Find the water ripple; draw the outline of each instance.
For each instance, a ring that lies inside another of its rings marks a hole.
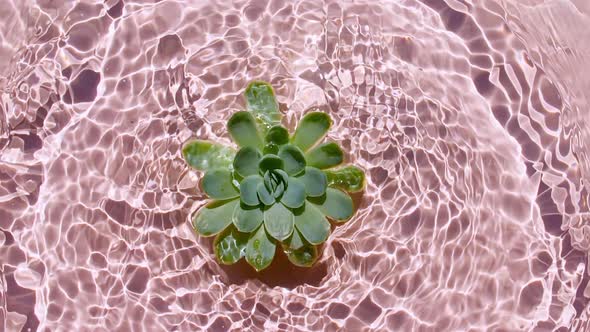
[[[365,1],[158,1],[0,1],[0,64],[0,325],[6,330],[90,331],[287,330],[342,330],[459,331],[588,329],[589,182],[590,165],[588,117],[585,111],[589,88],[587,30],[590,8],[579,1]],[[318,106],[336,120],[330,137],[349,151],[347,158],[367,171],[368,182],[365,194],[354,198],[360,209],[350,222],[334,229],[315,268],[307,270],[290,266],[284,258],[276,260],[266,273],[258,276],[244,264],[227,267],[214,263],[210,240],[195,236],[188,221],[191,214],[206,202],[196,186],[200,175],[187,167],[179,154],[182,143],[192,136],[231,144],[224,128],[229,115],[244,107],[240,92],[253,79],[269,80],[275,88],[286,123],[291,129],[306,110]]]

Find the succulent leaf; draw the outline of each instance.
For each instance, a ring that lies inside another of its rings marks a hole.
[[[198,211],[193,220],[193,226],[198,233],[205,237],[214,235],[225,229],[232,221],[232,215],[237,204],[239,204],[239,200],[235,199],[230,201],[215,201],[206,205]]]
[[[274,238],[280,241],[287,239],[291,234],[293,230],[294,224],[294,216],[292,212],[282,204],[278,203],[273,205],[269,208],[265,209],[264,214],[264,224],[267,232]]]
[[[286,188],[286,183],[281,181],[282,182],[278,182],[276,186],[272,192],[273,197],[277,200],[282,196]]]
[[[264,174],[264,179],[263,179],[265,187],[269,192],[269,193],[273,191],[275,186],[276,186],[276,180],[274,179],[274,175],[270,171],[266,171]]]
[[[305,185],[298,179],[291,176],[288,180],[287,190],[284,193],[281,200],[282,203],[289,208],[295,209],[300,207],[304,204],[305,198]]]
[[[284,166],[284,162],[281,158],[276,155],[271,154],[267,154],[262,157],[259,163],[259,169],[262,175],[263,174],[268,170],[279,169],[283,169]]]
[[[297,228],[305,239],[310,243],[315,245],[323,243],[327,238],[330,232],[330,224],[320,210],[312,204],[306,201],[303,207],[294,211],[295,215],[294,223],[296,228]]]
[[[228,265],[236,263],[240,259],[245,256],[247,241],[248,243],[248,234],[238,232],[235,228],[230,226],[216,236],[214,243],[214,251],[217,259],[220,263]]]
[[[238,174],[244,178],[250,175],[258,174],[258,164],[262,156],[260,152],[256,149],[252,147],[244,147],[239,150],[235,157],[233,164],[234,169]]]
[[[233,218],[233,222],[236,228],[241,232],[249,233],[257,229],[263,221],[263,211],[258,207],[252,207],[238,204],[234,211]]]
[[[289,175],[284,171],[280,169],[276,169],[274,172],[279,176],[279,180],[285,183],[286,184],[288,183]]]
[[[265,140],[267,144],[271,143],[276,145],[278,146],[286,144],[289,142],[289,133],[285,127],[279,125],[271,128],[270,128],[265,137]]]
[[[234,158],[235,152],[232,148],[226,147],[212,142],[199,140],[188,141],[183,147],[182,152],[184,158],[190,166],[198,170],[205,171],[218,168],[229,168],[232,163],[232,159]]]
[[[202,180],[201,184],[204,191],[210,198],[218,200],[225,200],[234,198],[239,196],[240,194],[233,184],[233,179],[232,175],[230,171],[226,169],[214,169],[206,172]]]
[[[262,177],[256,173],[255,175],[251,175],[245,178],[240,184],[240,196],[242,203],[243,203],[249,206],[257,206],[260,204],[257,191],[258,189],[258,185],[262,183],[263,181]]]
[[[229,120],[227,125],[230,135],[239,147],[250,147],[258,149],[262,149],[263,145],[263,142],[257,127],[256,122],[251,113],[245,111],[241,111],[233,114]]]
[[[316,147],[311,150],[306,154],[307,164],[314,167],[321,169],[325,169],[333,167],[338,165],[343,162],[343,152],[337,144],[333,142],[328,142],[320,145]]]
[[[323,196],[315,198],[310,198],[309,201],[317,206],[318,209],[325,215],[337,222],[344,222],[352,216],[353,212],[353,202],[350,196],[344,192],[334,188],[328,188]]]
[[[323,112],[309,112],[300,121],[292,140],[292,142],[302,150],[306,151],[322,139],[327,133],[332,123],[329,115]]]
[[[283,247],[284,251],[288,258],[294,265],[302,267],[309,267],[313,265],[316,261],[318,257],[318,251],[316,246],[310,244],[306,244],[298,249],[292,249]]]
[[[245,91],[245,95],[247,108],[256,118],[263,132],[265,132],[273,126],[280,124],[282,116],[279,111],[278,104],[275,97],[273,89],[269,83],[258,81],[254,81],[248,85]]]
[[[263,150],[263,154],[278,154],[279,148],[279,146],[273,143],[269,143],[265,145]]]
[[[260,271],[268,267],[271,263],[274,257],[276,249],[276,244],[266,233],[264,226],[260,226],[257,231],[250,236],[246,248],[246,260],[256,271]]]
[[[288,175],[296,175],[302,172],[306,166],[306,162],[305,157],[302,151],[298,147],[288,144],[281,147],[278,155],[284,162],[284,168]]]
[[[275,203],[275,198],[267,188],[264,183],[260,183],[257,187],[257,191],[258,197],[261,203],[267,206],[269,206]]]
[[[327,178],[325,173],[317,168],[308,166],[302,175],[298,176],[298,179],[303,183],[305,187],[306,195],[312,197],[317,197],[321,196],[325,193],[327,186]]]
[[[352,193],[362,191],[365,186],[365,175],[363,171],[359,168],[355,166],[347,166],[342,168],[334,170],[327,170],[326,172],[328,183],[331,186],[340,188],[344,190]]]
[[[285,248],[289,248],[294,250],[303,247],[306,243],[299,231],[295,228],[293,231],[291,236],[285,241],[283,241],[284,247]]]

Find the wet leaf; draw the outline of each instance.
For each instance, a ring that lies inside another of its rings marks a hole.
[[[259,163],[259,170],[263,173],[264,173],[268,170],[278,169],[282,169],[284,167],[284,163],[283,160],[276,155],[270,154],[268,154],[263,156]]]
[[[353,213],[353,202],[350,196],[344,192],[334,188],[327,188],[325,196],[314,198],[310,198],[309,201],[317,206],[318,209],[325,215],[337,222],[341,222],[345,221],[351,217]]]
[[[307,164],[314,167],[321,169],[325,169],[333,167],[338,165],[343,162],[343,152],[337,144],[333,142],[327,142],[316,147],[309,151],[306,156]]]
[[[293,249],[298,249],[305,245],[305,242],[301,235],[299,231],[295,228],[293,231],[291,236],[285,241],[284,240],[285,246],[283,247]]]
[[[237,189],[232,183],[233,179],[230,171],[226,169],[214,169],[206,172],[202,180],[201,184],[204,191],[210,198],[217,200],[225,200],[234,198],[240,195]]]
[[[263,182],[265,187],[268,191],[273,197],[278,199],[283,193],[286,188],[288,177],[285,172],[279,169],[270,170],[265,172]]]
[[[233,164],[234,170],[241,176],[245,178],[250,175],[258,174],[258,164],[262,156],[258,150],[252,147],[244,147],[239,150],[234,159]]]
[[[317,245],[323,243],[328,238],[330,231],[330,224],[322,213],[312,204],[306,201],[302,208],[295,210],[295,218],[294,223],[296,228],[309,243]]]
[[[263,150],[263,154],[277,154],[279,150],[279,146],[275,144],[271,143],[267,144],[266,144]]]
[[[282,204],[278,203],[273,205],[269,208],[264,211],[264,224],[267,231],[272,237],[280,241],[287,239],[291,234],[293,230],[294,221],[294,217],[292,212]]]
[[[291,177],[288,180],[287,190],[284,193],[282,197],[281,202],[286,206],[293,209],[298,208],[302,206],[305,200],[305,185],[301,181],[296,178]]]
[[[278,105],[272,87],[267,82],[255,81],[248,85],[245,91],[245,95],[247,108],[256,118],[263,132],[265,132],[273,126],[280,124],[282,115],[279,111]]]
[[[230,201],[215,201],[206,205],[198,211],[193,220],[193,225],[196,231],[203,236],[212,236],[222,231],[232,222],[232,218],[236,205],[239,204],[239,200],[235,199]]]
[[[325,192],[327,187],[327,178],[325,173],[317,168],[307,166],[303,174],[297,178],[304,184],[307,196],[314,197],[322,196]]]
[[[316,261],[318,257],[318,251],[316,246],[309,244],[307,244],[297,249],[284,248],[284,251],[288,258],[294,265],[302,267],[309,267],[313,265]]]
[[[333,187],[337,187],[349,192],[355,192],[362,191],[365,186],[365,175],[363,171],[359,168],[355,166],[348,166],[335,170],[327,170],[326,172],[328,184]]]
[[[226,228],[223,232],[219,233],[215,239],[214,244],[214,251],[217,259],[220,263],[228,265],[233,264],[245,256],[247,241],[248,243],[248,234],[239,232],[232,226]]]
[[[241,147],[250,147],[258,149],[262,149],[263,146],[262,139],[258,130],[255,119],[248,111],[235,112],[228,121],[227,125],[230,135],[236,144]]]
[[[302,151],[300,149],[293,145],[288,144],[281,147],[278,154],[280,158],[284,161],[284,170],[290,175],[296,175],[302,171],[303,171],[306,165],[306,161]]]
[[[283,181],[277,183],[277,184],[272,191],[272,194],[275,199],[275,200],[279,199],[284,192],[286,187],[285,182],[281,182]]]
[[[266,188],[269,192],[270,193],[273,191],[276,186],[276,182],[273,178],[273,176],[271,172],[270,171],[266,171],[264,174],[264,184]]]
[[[286,184],[288,183],[289,178],[288,174],[285,171],[278,169],[273,172],[278,176],[277,179],[277,180],[282,182]]]
[[[244,232],[249,233],[253,231],[258,228],[263,221],[263,211],[258,207],[249,207],[244,205],[238,204],[235,209],[233,216],[233,222],[235,226],[240,232]]]
[[[264,226],[260,226],[256,232],[252,234],[248,241],[246,249],[246,260],[256,271],[260,271],[268,267],[271,263],[274,257],[276,249],[276,244],[266,233]]]
[[[271,205],[275,203],[275,199],[273,196],[263,183],[260,183],[257,187],[257,192],[260,202],[267,206]]]
[[[257,191],[258,189],[258,185],[262,183],[263,180],[261,176],[256,174],[257,175],[251,175],[245,178],[240,184],[240,198],[243,203],[250,206],[256,206],[260,204]]]
[[[286,128],[285,128],[281,126],[275,126],[271,128],[270,128],[266,135],[265,140],[267,143],[271,143],[279,146],[282,145],[287,144],[289,141],[289,133]]]
[[[293,137],[292,142],[302,150],[306,151],[322,139],[327,133],[332,123],[329,115],[323,112],[309,112],[300,121]]]
[[[184,158],[190,166],[198,170],[205,171],[218,168],[229,168],[236,152],[231,148],[222,145],[207,141],[199,140],[188,141],[183,147],[182,152]]]

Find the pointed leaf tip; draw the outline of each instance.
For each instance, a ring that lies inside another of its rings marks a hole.
[[[266,233],[264,226],[260,226],[256,232],[252,234],[248,241],[246,248],[246,261],[258,272],[266,268],[271,264],[275,254],[276,248],[275,242]]]
[[[292,233],[292,234],[287,240],[283,242],[284,244],[284,248],[288,248],[293,250],[298,249],[304,246],[306,243],[298,230],[295,228]]]

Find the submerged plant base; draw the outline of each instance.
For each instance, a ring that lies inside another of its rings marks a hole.
[[[282,250],[277,250],[272,262],[268,267],[261,271],[256,271],[244,258],[233,264],[220,264],[217,266],[212,266],[212,268],[220,278],[220,280],[226,284],[242,285],[245,281],[250,279],[257,280],[270,287],[282,287],[291,289],[304,284],[317,287],[321,286],[322,281],[327,277],[328,273],[327,265],[324,261],[317,260],[312,266],[304,267],[298,266],[293,264]],[[316,246],[320,256],[324,249],[323,246]]]
[[[344,161],[344,153],[335,141],[321,143],[333,122],[325,112],[309,112],[301,119],[293,136],[280,123],[281,117],[272,87],[266,82],[253,82],[247,87],[245,94],[248,110],[235,113],[228,121],[228,133],[241,149],[237,151],[212,142],[196,140],[189,142],[183,147],[183,155],[189,165],[205,173],[201,181],[201,188],[213,201],[198,211],[193,220],[194,229],[203,236],[216,236],[213,245],[217,260],[223,264],[234,264],[243,258],[258,272],[270,266],[275,256],[277,248],[281,249],[291,263],[300,267],[311,267],[319,257],[317,246],[326,241],[330,233],[330,221],[341,223],[351,218],[354,212],[353,200],[347,192],[359,192],[363,190],[365,182],[364,172],[353,165],[335,169]]]

